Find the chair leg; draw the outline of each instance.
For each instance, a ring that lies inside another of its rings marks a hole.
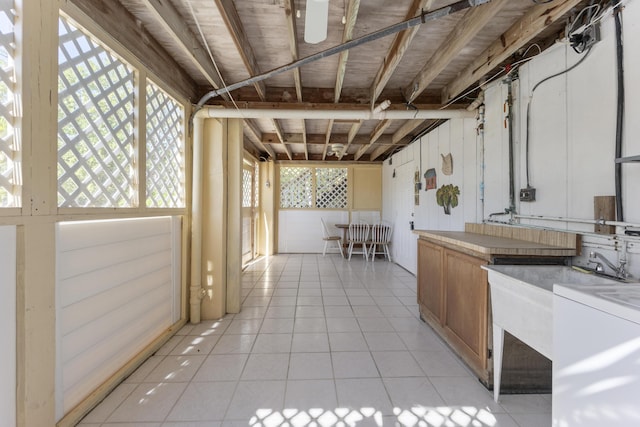
[[[366,243],[363,242],[362,245],[363,250],[363,254],[365,258],[366,262],[367,261],[369,260],[368,256],[368,252],[367,248]]]
[[[325,242],[323,252],[323,258],[326,255],[327,245],[328,247],[329,241],[325,240]]]
[[[370,253],[372,262],[375,261],[375,257],[377,246],[377,244],[376,243],[372,243]]]
[[[342,257],[344,258],[343,247],[342,242],[341,240],[337,240],[336,242],[338,246],[338,248]]]
[[[353,247],[353,242],[351,242],[349,243],[348,252],[348,260],[352,259],[351,258]]]

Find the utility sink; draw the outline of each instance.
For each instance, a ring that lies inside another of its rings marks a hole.
[[[604,285],[603,292],[614,289],[609,285],[615,284],[620,285],[617,281],[593,274],[587,274],[565,266],[488,265],[481,267],[488,271],[488,280],[490,285],[493,323],[494,388],[494,400],[498,400],[500,385],[504,331],[507,331],[549,359],[553,360],[553,341],[552,337],[553,321],[553,284]],[[640,293],[635,301],[640,304]],[[615,298],[612,293],[609,298]]]

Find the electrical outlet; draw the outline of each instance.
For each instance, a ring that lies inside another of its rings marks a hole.
[[[520,192],[520,201],[523,202],[531,202],[535,201],[536,188],[528,187],[527,188],[521,189]]]
[[[599,27],[596,23],[586,28],[582,34],[583,38],[584,48],[585,50],[589,48],[595,44],[600,40],[600,34]]]

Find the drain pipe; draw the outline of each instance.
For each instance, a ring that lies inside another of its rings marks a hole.
[[[266,118],[277,119],[310,119],[365,120],[384,120],[439,119],[476,118],[476,111],[458,110],[384,110],[378,107],[372,111],[368,109],[356,109],[346,110],[324,109],[303,110],[299,109],[240,109],[211,106],[207,106],[196,113],[195,118],[229,118],[252,119]]]
[[[199,323],[201,319],[201,300],[205,294],[202,285],[202,208],[203,190],[202,186],[203,166],[203,137],[204,119],[200,118],[194,118],[193,123],[193,144],[192,199],[191,228],[191,263],[190,286],[190,321],[193,325]]]

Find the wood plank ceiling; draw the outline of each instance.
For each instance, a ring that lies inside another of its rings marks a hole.
[[[458,109],[467,107],[479,94],[479,83],[499,72],[504,66],[539,53],[561,36],[567,20],[574,15],[585,0],[492,0],[485,3],[358,46],[212,99],[207,103],[229,108],[294,109],[310,112],[304,119],[253,118],[245,121],[245,147],[256,154],[280,160],[304,160],[379,161],[439,121],[435,120],[347,120],[314,118],[313,110],[370,109],[388,99],[391,103],[390,110]],[[121,4],[176,61],[201,88],[202,94],[261,74],[337,45],[456,2],[449,0],[329,0],[328,33],[326,40],[317,44],[304,43],[306,0],[120,0]],[[331,144],[342,144],[345,148],[337,154],[332,153]]]

